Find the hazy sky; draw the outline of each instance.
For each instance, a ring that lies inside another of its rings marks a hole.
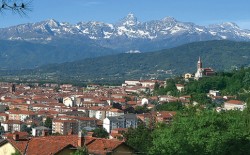
[[[74,24],[81,21],[99,21],[111,23],[114,23],[118,21],[129,13],[133,13],[137,17],[139,21],[148,21],[154,19],[161,19],[167,16],[173,17],[180,21],[191,22],[204,26],[223,22],[234,22],[242,28],[250,29],[250,0],[33,0],[32,5],[33,12],[28,13],[28,17],[20,17],[19,15],[7,12],[0,14],[0,28],[25,23],[37,22],[49,19],[54,19],[61,22],[68,22]]]

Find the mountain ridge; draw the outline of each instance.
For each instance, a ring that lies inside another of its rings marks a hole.
[[[172,17],[168,17],[158,20],[153,20],[144,22],[140,22],[134,15],[130,13],[115,24],[95,21],[83,22],[79,22],[76,24],[72,24],[65,22],[59,22],[53,19],[46,20],[41,22],[24,24],[0,29],[0,39],[7,40],[24,40],[34,42],[40,42],[47,43],[56,38],[64,39],[71,38],[80,41],[91,41],[98,45],[108,48],[125,52],[131,50],[150,51],[173,47],[187,43],[198,41],[215,40],[223,40],[225,39],[239,41],[250,41],[250,30],[242,29],[236,24],[231,22],[227,22],[220,24],[215,24],[207,26],[203,26],[197,25],[191,22],[181,22]],[[184,39],[178,39],[180,38],[186,38]]]
[[[76,24],[72,24],[65,22],[59,22],[53,19],[34,23],[23,24],[6,28],[0,28],[0,64],[2,69],[10,69],[33,68],[52,63],[58,63],[69,62],[86,58],[123,53],[141,53],[171,48],[186,44],[193,42],[215,40],[249,41],[250,41],[250,30],[241,29],[236,23],[227,22],[220,24],[214,24],[206,27],[204,26],[200,26],[190,22],[181,22],[172,17],[166,17],[160,20],[154,20],[143,22],[139,21],[132,13],[114,24],[93,21],[87,22],[80,22]]]

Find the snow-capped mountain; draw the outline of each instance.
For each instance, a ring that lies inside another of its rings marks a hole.
[[[115,49],[122,51],[134,50],[147,51],[171,47],[191,42],[218,39],[224,39],[242,41],[250,41],[250,31],[239,28],[235,23],[230,23],[230,22],[219,24],[211,25],[207,27],[188,22],[181,22],[171,17],[167,17],[160,20],[156,20],[144,22],[140,22],[133,14],[128,14],[127,16],[115,24],[111,24],[102,22],[90,21],[92,22],[80,22],[76,24],[72,24],[64,22],[59,22],[53,19],[36,23],[24,24],[0,29],[0,39],[7,40],[22,40],[35,42],[37,41],[47,43],[59,39],[73,39],[84,42],[89,41],[100,46]]]

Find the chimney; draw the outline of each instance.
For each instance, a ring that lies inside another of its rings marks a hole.
[[[78,147],[83,147],[85,144],[85,140],[84,135],[81,130],[78,134]]]
[[[13,135],[13,139],[16,141],[20,140],[19,139],[19,134],[18,133],[14,133]]]
[[[68,134],[69,135],[73,135],[73,130],[71,129],[73,128],[69,129]]]
[[[93,137],[93,133],[95,132],[87,132],[87,135],[85,136],[92,137]]]

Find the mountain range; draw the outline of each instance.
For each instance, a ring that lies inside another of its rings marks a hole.
[[[133,14],[128,14],[127,16],[114,24],[94,21],[86,22],[80,22],[76,24],[72,24],[65,22],[59,22],[52,19],[35,23],[24,24],[0,29],[0,65],[2,69],[11,69],[32,68],[43,65],[53,63],[61,63],[84,59],[86,58],[95,57],[120,53],[136,53],[154,51],[175,47],[188,43],[200,41],[215,40],[250,41],[250,31],[248,30],[242,29],[234,23],[228,22],[220,24],[216,24],[207,26],[200,26],[190,22],[181,22],[171,17],[167,17],[160,20],[155,20],[144,22],[139,21]]]

